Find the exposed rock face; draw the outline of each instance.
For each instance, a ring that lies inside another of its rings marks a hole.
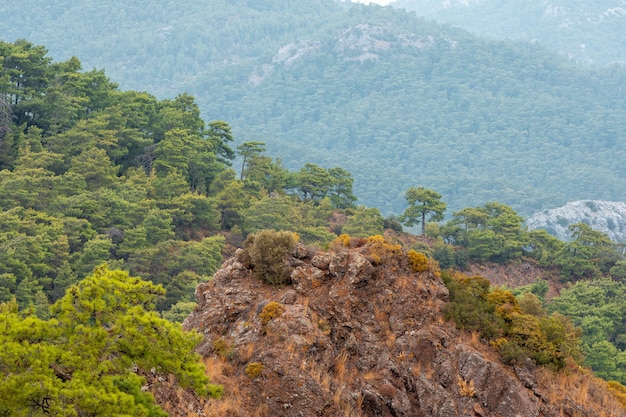
[[[592,416],[596,414],[572,402],[567,410],[544,393],[536,380],[532,365],[515,369],[502,364],[497,354],[478,340],[462,333],[442,319],[441,309],[448,299],[448,292],[436,271],[412,272],[405,255],[394,254],[378,263],[367,246],[337,252],[310,254],[300,246],[288,260],[291,270],[292,286],[276,288],[263,283],[244,265],[233,258],[227,261],[210,282],[197,287],[198,309],[184,322],[184,327],[196,329],[205,334],[205,341],[197,348],[204,357],[213,357],[219,343],[229,345],[229,353],[225,357],[232,375],[239,376],[237,388],[244,403],[234,415],[241,416],[329,417],[342,416],[444,417],[479,416],[483,417],[508,416],[531,417],[563,415]],[[246,375],[246,367],[252,363],[260,363],[264,366],[260,376]],[[272,302],[280,303],[282,314],[268,318],[267,312]]]
[[[605,233],[613,240],[618,242],[622,242],[626,241],[626,203],[605,201],[583,200],[568,203],[561,207],[550,210],[545,210],[530,217],[526,223],[529,229],[544,229],[560,239],[567,241],[571,239],[571,233],[567,226],[581,222],[588,224],[595,230]]]
[[[418,35],[414,33],[405,33],[397,32],[381,26],[363,23],[346,28],[335,37],[331,45],[326,45],[318,40],[303,40],[281,46],[270,62],[265,62],[251,72],[248,77],[248,82],[255,87],[259,85],[279,67],[289,70],[294,65],[311,59],[317,54],[327,52],[324,48],[330,48],[338,60],[345,61],[358,61],[362,63],[366,61],[378,61],[383,52],[393,49],[400,49],[421,50],[435,47],[439,42],[451,49],[456,48],[458,41],[450,39],[436,39],[431,35]]]

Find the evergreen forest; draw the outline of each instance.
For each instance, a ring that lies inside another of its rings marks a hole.
[[[229,123],[219,120],[204,122],[194,98],[186,93],[162,101],[147,93],[120,89],[101,70],[83,71],[77,58],[55,63],[43,47],[21,40],[13,43],[1,42],[0,185],[0,313],[3,325],[0,370],[5,377],[0,385],[0,410],[25,415],[34,410],[71,415],[74,409],[106,416],[121,408],[134,415],[162,415],[153,398],[140,389],[145,379],[134,368],[175,374],[181,383],[201,395],[219,396],[224,387],[210,384],[192,350],[199,337],[182,331],[179,324],[193,310],[195,285],[208,279],[237,247],[247,247],[258,265],[266,263],[270,276],[278,260],[268,262],[269,251],[251,252],[268,230],[291,231],[288,238],[321,248],[355,238],[368,238],[387,248],[381,235],[386,231],[401,233],[404,227],[421,227],[421,240],[406,247],[410,258],[417,266],[432,258],[441,267],[453,298],[447,314],[459,327],[480,331],[512,364],[527,357],[557,369],[568,365],[567,358],[590,367],[601,377],[626,384],[625,248],[583,223],[570,226],[572,241],[563,242],[543,231],[527,231],[522,217],[512,207],[494,202],[455,211],[442,223],[448,204],[439,192],[419,186],[406,190],[403,214],[384,217],[379,209],[356,204],[351,172],[339,166],[328,169],[307,162],[297,170],[286,169],[280,159],[267,156],[264,142],[252,141],[237,146]],[[474,263],[508,264],[526,261],[553,272],[553,280],[563,287],[559,297],[547,298],[548,283],[540,279],[523,288],[491,288],[486,279],[464,278],[462,271]],[[521,318],[537,325],[527,336],[514,323]],[[540,341],[531,346],[522,341],[532,335]],[[516,315],[510,316],[499,307],[510,305]],[[64,403],[49,403],[48,398],[63,398]]]
[[[143,386],[150,375],[173,375],[180,386],[200,397],[219,398],[228,387],[212,384],[194,348],[203,337],[180,326],[196,305],[193,291],[239,249],[266,270],[269,283],[282,259],[270,249],[278,239],[323,249],[355,241],[373,242],[383,249],[402,247],[416,271],[425,265],[436,265],[451,294],[445,316],[460,328],[478,332],[512,365],[528,359],[555,370],[584,366],[621,389],[626,382],[626,262],[624,247],[583,223],[570,225],[571,241],[563,242],[541,230],[530,231],[523,225],[526,213],[577,198],[624,199],[625,76],[623,68],[594,69],[579,67],[536,45],[483,40],[396,9],[321,1],[219,1],[182,6],[180,1],[48,3],[30,0],[30,20],[22,8],[3,2],[0,11],[16,18],[0,27],[0,99],[0,414],[22,416],[55,414],[61,416],[166,415]],[[528,263],[547,272],[548,278],[518,288],[494,287],[485,278],[466,276],[472,265],[514,265]],[[86,60],[71,55],[80,42]]]
[[[417,15],[465,29],[479,35],[499,39],[509,39],[540,43],[561,53],[571,59],[587,64],[598,66],[607,66],[615,63],[626,64],[626,49],[622,39],[621,33],[626,22],[626,10],[620,0],[599,0],[584,2],[555,1],[548,3],[538,0],[523,1],[517,0],[458,1],[420,0],[396,0],[391,4],[396,7],[415,11]]]
[[[57,61],[79,56],[86,70],[106,68],[109,78],[123,88],[150,92],[160,99],[174,100],[182,91],[194,96],[205,120],[227,120],[232,126],[235,145],[256,141],[265,143],[268,153],[282,160],[286,169],[295,170],[310,162],[327,169],[340,166],[352,173],[358,203],[376,207],[385,215],[402,213],[405,190],[417,183],[439,191],[453,211],[491,201],[506,203],[524,216],[579,199],[625,200],[626,194],[623,165],[626,101],[624,68],[617,65],[600,68],[580,65],[538,43],[480,38],[456,28],[440,25],[399,9],[331,1],[231,1],[161,2],[146,0],[72,3],[29,0],[30,7],[21,7],[14,1],[3,2],[0,11],[13,18],[0,23],[0,37],[11,43],[22,38],[45,45]]]

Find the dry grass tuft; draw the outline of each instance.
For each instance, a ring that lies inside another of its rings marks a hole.
[[[400,289],[406,289],[410,288],[413,281],[413,277],[404,274],[400,274],[402,275],[397,276],[396,282],[396,286]]]
[[[322,366],[315,362],[311,363],[305,358],[300,364],[300,368],[305,374],[308,370],[308,375],[315,381],[322,390],[326,392],[330,392],[331,380],[331,376]]]
[[[459,376],[457,376],[457,384],[459,388],[459,391],[460,395],[467,397],[474,397],[476,394],[476,392],[473,379],[468,382]]]
[[[272,411],[268,405],[264,403],[263,404],[259,404],[256,408],[253,416],[251,417],[269,417],[273,415]]]
[[[572,399],[578,404],[594,411],[594,415],[600,417],[607,417],[617,415],[623,415],[624,411],[624,407],[608,388],[607,382],[594,376],[590,372],[583,370],[574,370],[564,371],[556,373],[541,367],[536,373],[538,382],[540,386],[545,387],[548,392],[548,398],[551,403],[558,404],[562,402],[566,398]]]
[[[233,369],[232,365],[222,358],[217,356],[205,357],[204,361],[206,369],[206,374],[210,379],[212,383],[218,384],[222,384],[227,381],[232,374],[233,373]]]
[[[245,417],[244,407],[245,403],[240,389],[241,383],[234,375],[232,365],[216,355],[204,359],[206,367],[207,373],[212,383],[223,385],[225,389],[224,393],[220,399],[211,399],[207,401],[203,408],[203,416],[208,417],[221,417],[225,416],[238,417]]]
[[[412,353],[408,353],[404,351],[401,351],[400,353],[396,355],[396,359],[400,362],[402,363],[407,361],[408,360],[413,358],[414,356],[414,354]]]
[[[348,351],[343,350],[334,360],[334,370],[337,378],[339,382],[343,383],[345,374],[347,361],[349,357]]]
[[[385,343],[387,347],[387,348],[392,349],[395,345],[396,340],[396,336],[393,331],[389,330],[387,330],[386,333]]]
[[[237,417],[245,417],[246,415],[242,398],[225,394],[220,400],[212,400],[205,405],[203,409],[203,415],[207,417],[222,417],[226,416]]]
[[[343,389],[340,387],[338,387],[335,391],[333,395],[333,402],[336,406],[340,407],[342,404]]]
[[[236,356],[237,360],[241,363],[246,363],[250,361],[250,360],[253,356],[256,350],[255,346],[252,342],[247,344],[239,347],[236,351]]]
[[[375,371],[369,371],[364,374],[363,374],[362,378],[366,381],[370,383],[371,383],[378,380],[380,377],[380,375]]]
[[[421,363],[418,362],[415,366],[411,367],[411,372],[414,377],[419,377],[421,373]]]

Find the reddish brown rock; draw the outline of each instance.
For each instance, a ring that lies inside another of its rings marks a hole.
[[[335,253],[305,254],[303,249],[293,251],[296,256],[286,262],[291,268],[292,285],[277,288],[263,283],[234,258],[227,261],[210,282],[202,284],[195,290],[199,305],[184,324],[185,329],[198,329],[206,338],[197,350],[206,358],[214,358],[213,343],[220,337],[232,347],[232,354],[223,359],[241,402],[233,416],[334,417],[339,416],[431,417],[477,416],[484,417],[544,417],[559,415],[596,416],[597,412],[588,404],[577,404],[576,398],[550,403],[551,394],[536,380],[533,366],[515,369],[503,364],[489,346],[476,341],[442,319],[441,309],[448,300],[448,292],[436,271],[412,272],[404,255],[397,255],[374,265],[369,259],[368,247],[364,246]],[[269,302],[279,302],[283,313],[263,324],[259,315]],[[264,365],[260,376],[251,379],[245,372],[246,366],[254,361]],[[613,410],[605,415],[624,416],[623,412]]]

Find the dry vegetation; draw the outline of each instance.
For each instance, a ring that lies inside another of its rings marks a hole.
[[[537,379],[539,384],[547,388],[550,403],[557,404],[563,403],[568,397],[576,399],[577,404],[594,411],[596,417],[605,417],[622,415],[626,409],[612,392],[607,389],[607,382],[594,376],[588,371],[581,369],[563,371],[556,373],[543,369],[537,370]]]

